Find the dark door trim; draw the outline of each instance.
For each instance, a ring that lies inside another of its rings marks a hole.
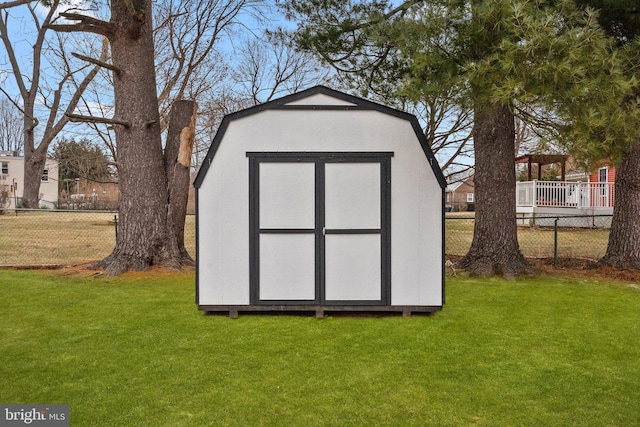
[[[249,233],[250,303],[257,305],[389,305],[391,300],[391,158],[394,152],[248,152],[249,168]],[[381,245],[381,299],[373,301],[369,300],[327,301],[325,297],[325,234],[379,234]],[[315,234],[315,300],[260,300],[260,234]],[[380,229],[325,229],[325,167],[326,163],[380,163]],[[296,162],[315,163],[315,228],[260,228],[260,179],[260,164],[265,162],[280,163],[289,163]]]

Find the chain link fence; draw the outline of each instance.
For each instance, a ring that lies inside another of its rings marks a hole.
[[[117,211],[45,210],[0,210],[0,266],[48,266],[73,265],[97,261],[109,255],[115,246],[117,227]],[[519,244],[524,255],[529,258],[548,259],[581,259],[596,260],[602,257],[606,250],[612,215],[590,215],[586,216],[521,216],[517,218]],[[445,251],[448,256],[460,257],[466,254],[471,244],[473,236],[474,218],[469,213],[459,214],[447,214]],[[185,245],[190,254],[195,258],[195,215],[187,215],[185,227]]]
[[[36,210],[20,209],[0,210],[0,266],[49,266],[74,265],[97,261],[109,255],[115,246],[117,229],[117,211],[50,210]],[[190,254],[195,258],[195,215],[187,215],[185,226],[185,245]]]
[[[547,259],[553,260],[554,265],[561,259],[597,260],[604,256],[607,246],[612,215],[549,216],[522,215],[517,218],[518,230],[518,241],[523,255],[528,258]],[[473,237],[474,217],[466,216],[446,216],[446,238],[445,251],[448,256],[464,256],[470,247]]]

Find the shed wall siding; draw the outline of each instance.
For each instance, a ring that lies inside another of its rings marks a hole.
[[[442,305],[442,192],[409,122],[377,111],[291,111],[266,110],[231,122],[199,190],[199,296],[201,305],[249,305],[249,266],[248,165],[247,152],[265,151],[320,152],[377,151],[393,151],[392,170],[391,258],[392,262],[392,305]]]

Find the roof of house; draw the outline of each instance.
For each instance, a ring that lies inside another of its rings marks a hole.
[[[305,110],[309,111],[320,110],[340,110],[344,111],[359,110],[373,110],[409,121],[435,176],[439,183],[441,188],[445,188],[447,184],[443,174],[416,117],[412,114],[357,97],[322,86],[315,87],[259,105],[232,113],[224,117],[205,158],[193,184],[196,188],[200,187],[225,134],[230,122],[267,110]],[[295,102],[319,94],[328,96],[344,102],[337,105],[312,105],[297,103]]]
[[[528,163],[528,162],[537,164],[542,165],[565,162],[568,159],[569,155],[547,154],[544,155],[540,154],[525,154],[515,158],[515,163]]]
[[[458,182],[447,185],[445,192],[454,192],[463,184],[463,180]]]

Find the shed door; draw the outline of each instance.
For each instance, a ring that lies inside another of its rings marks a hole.
[[[387,304],[390,299],[389,261],[390,181],[390,153],[331,154],[287,153],[261,153],[254,156],[250,152],[251,206],[251,295],[253,304]]]

